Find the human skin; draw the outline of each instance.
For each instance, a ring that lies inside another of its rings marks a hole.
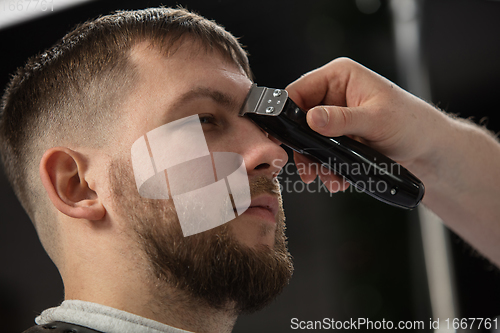
[[[203,332],[230,332],[237,317],[234,313],[203,307],[186,307],[174,302],[162,308],[151,285],[151,269],[142,249],[132,236],[129,225],[119,213],[110,188],[109,167],[116,159],[130,159],[130,148],[135,140],[149,131],[168,122],[195,114],[203,115],[211,119],[203,125],[209,151],[227,151],[240,154],[244,159],[250,181],[263,177],[272,180],[287,161],[287,155],[276,140],[269,137],[247,118],[237,116],[252,83],[241,69],[215,52],[207,52],[197,44],[187,40],[168,58],[147,43],[138,44],[131,52],[131,59],[139,73],[137,85],[122,105],[120,120],[114,129],[115,136],[111,145],[97,149],[77,146],[55,147],[47,150],[40,163],[40,173],[43,183],[54,206],[61,256],[58,266],[65,286],[65,299],[78,299],[106,305],[187,330]],[[241,244],[250,248],[274,247],[278,214],[254,203],[256,198],[253,198],[248,212],[229,222],[228,226],[232,236]],[[256,199],[266,201],[278,206],[279,195],[262,194]],[[177,293],[166,285],[163,295]]]
[[[423,181],[426,191],[422,203],[439,216],[444,223],[494,263],[500,266],[500,207],[497,202],[500,197],[500,178],[497,173],[500,168],[500,145],[497,139],[484,129],[467,121],[451,117],[429,104],[400,88],[388,80],[350,59],[339,58],[301,77],[286,88],[291,98],[301,107],[308,110],[307,121],[312,129],[325,136],[351,135],[403,165]],[[339,190],[340,179],[331,173],[319,174],[320,177],[332,191]],[[301,178],[307,183],[315,179],[314,168],[305,168]],[[295,162],[310,164],[306,157],[295,153]]]
[[[209,150],[213,152],[221,152],[225,151],[237,153],[243,156],[250,181],[262,176],[272,180],[287,161],[287,155],[283,148],[270,138],[248,119],[237,116],[252,83],[242,70],[230,63],[210,54],[204,54],[205,51],[194,46],[185,45],[166,61],[164,55],[156,54],[149,49],[141,50],[138,46],[132,56],[135,62],[141,62],[140,57],[149,57],[147,61],[142,61],[140,69],[143,83],[130,98],[132,103],[128,106],[132,110],[141,109],[143,113],[130,111],[127,122],[138,125],[126,140],[128,146],[132,146],[132,141],[151,130],[166,123],[195,114],[209,118],[202,125]],[[261,228],[247,222],[251,213],[259,214],[251,211],[230,225],[239,241],[251,247],[261,243],[272,247],[274,240],[274,226],[269,227],[269,232],[264,234],[260,233]],[[158,110],[158,116],[151,115],[151,110]],[[282,162],[273,165],[274,160]],[[169,110],[162,115],[162,110]],[[144,117],[151,121],[145,122]]]

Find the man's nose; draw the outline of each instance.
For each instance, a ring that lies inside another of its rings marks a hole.
[[[246,119],[246,126],[249,126],[246,130],[248,137],[243,139],[244,145],[242,153],[249,177],[252,178],[259,176],[265,176],[268,178],[272,178],[276,176],[288,161],[288,155],[285,150],[281,147],[279,141],[278,141],[271,137],[259,127],[248,119]]]

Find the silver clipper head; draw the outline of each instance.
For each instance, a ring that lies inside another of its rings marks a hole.
[[[239,116],[243,116],[247,113],[253,113],[261,115],[274,116],[278,116],[282,111],[286,103],[288,96],[286,90],[268,88],[266,87],[259,87],[255,84],[253,84],[239,113]]]

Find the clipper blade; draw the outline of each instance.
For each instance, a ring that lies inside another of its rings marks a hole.
[[[259,87],[255,84],[253,84],[239,113],[240,117],[248,113],[252,113],[270,116],[277,116],[280,114],[284,107],[288,98],[288,94],[285,90],[277,89],[273,89],[265,87]]]

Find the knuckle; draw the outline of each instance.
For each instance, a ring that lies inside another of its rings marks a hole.
[[[338,129],[343,131],[348,128],[352,124],[352,120],[353,116],[352,111],[349,107],[340,107],[342,108],[337,108],[338,112],[336,112],[336,116],[335,118],[336,124]]]
[[[338,65],[346,66],[350,66],[355,63],[353,60],[347,57],[339,57],[332,61],[332,63],[336,63]]]

